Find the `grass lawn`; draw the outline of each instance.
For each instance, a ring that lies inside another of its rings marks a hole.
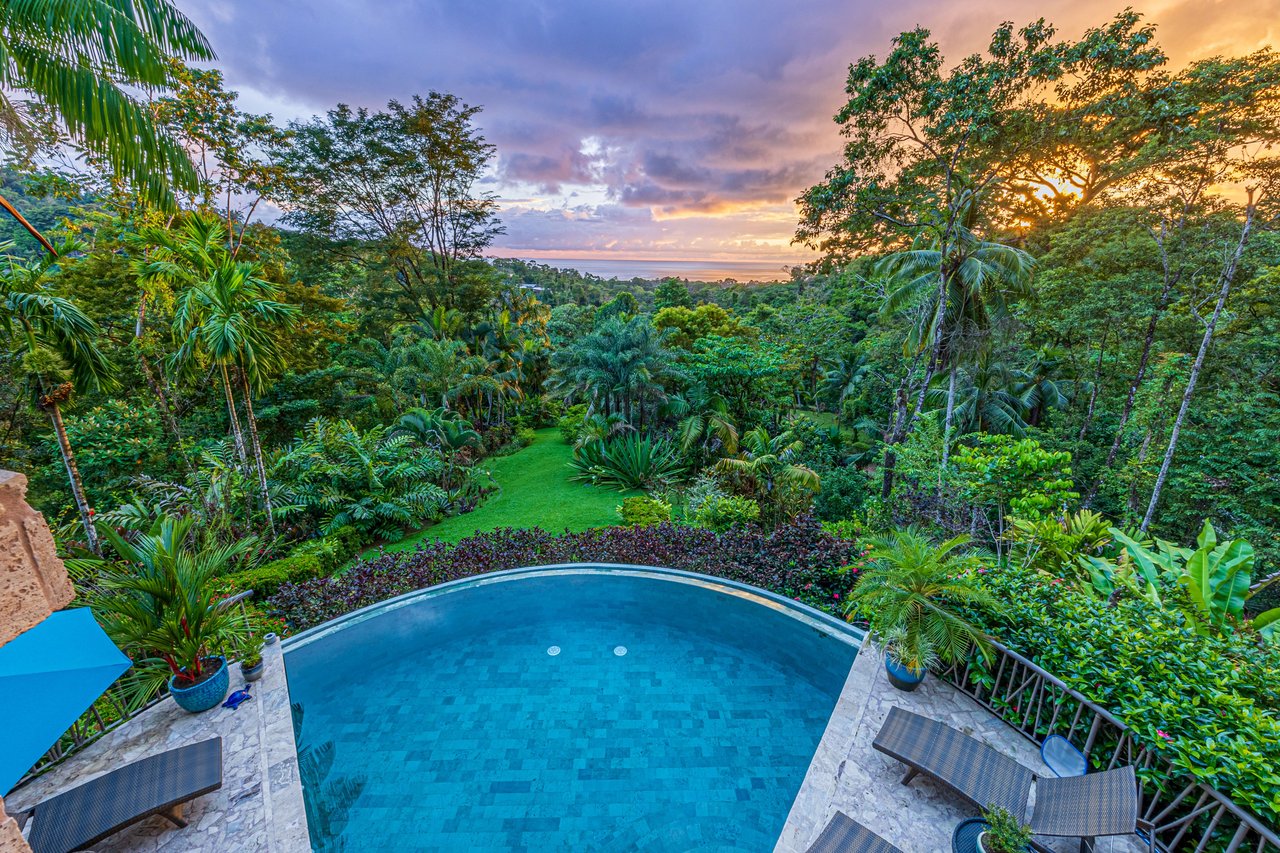
[[[482,460],[480,468],[491,471],[499,490],[491,495],[475,511],[449,518],[383,548],[387,551],[412,550],[419,541],[441,540],[452,543],[475,533],[505,527],[521,528],[540,527],[555,534],[567,529],[577,532],[596,527],[615,525],[620,522],[615,509],[625,495],[619,492],[570,482],[568,462],[572,457],[572,448],[563,442],[556,428],[540,429],[533,444],[512,455]],[[375,548],[365,552],[365,556],[377,555]]]

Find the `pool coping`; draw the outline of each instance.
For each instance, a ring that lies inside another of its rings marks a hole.
[[[662,567],[633,564],[574,562],[521,567],[479,574],[418,589],[369,605],[320,624],[285,639],[282,643],[284,652],[307,645],[316,640],[389,611],[401,608],[424,598],[431,598],[485,585],[515,581],[526,578],[578,575],[613,575],[649,578],[692,585],[745,599],[785,614],[860,650],[866,637],[865,631],[804,603],[752,585],[700,573]]]

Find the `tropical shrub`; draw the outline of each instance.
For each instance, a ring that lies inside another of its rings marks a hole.
[[[814,495],[820,488],[820,479],[817,473],[799,461],[803,445],[789,430],[772,436],[764,427],[757,427],[742,435],[737,455],[720,458],[713,470],[730,489],[755,501],[760,507],[762,515],[772,525],[808,511]]]
[[[557,422],[557,427],[563,440],[568,444],[575,444],[577,440],[587,413],[587,406],[583,404],[576,404],[566,409],[564,414],[560,416]]]
[[[598,441],[585,444],[576,449],[570,464],[574,472],[570,477],[571,481],[591,483],[624,491],[633,489],[650,490],[668,485],[680,477],[684,470],[683,463],[676,449],[666,440],[629,433],[604,441]]]
[[[1151,749],[1186,777],[1216,787],[1273,824],[1280,815],[1280,697],[1274,687],[1280,680],[1280,646],[1261,644],[1246,634],[1198,635],[1179,609],[1163,608],[1135,596],[1121,595],[1106,601],[1028,568],[1016,565],[979,571],[978,583],[1003,604],[1000,613],[966,607],[965,614],[992,635],[1108,710],[1129,727],[1139,746]],[[1150,779],[1158,770],[1138,770]]]
[[[750,527],[738,527],[721,534],[706,529],[665,523],[644,527],[615,527],[558,535],[535,529],[505,529],[478,534],[453,545],[439,542],[420,543],[416,551],[391,553],[360,563],[336,577],[282,585],[268,604],[283,615],[297,631],[396,595],[452,580],[504,569],[569,562],[600,562],[663,566],[708,574],[765,588],[836,613],[857,578],[863,561],[863,549],[858,543],[829,536],[813,519],[805,517],[769,533]],[[850,564],[849,572],[836,570]]]
[[[327,575],[325,564],[318,555],[296,553],[288,557],[268,562],[254,568],[221,576],[214,584],[216,591],[223,595],[231,595],[252,589],[256,598],[260,599],[271,596],[283,583],[298,582]]]
[[[752,499],[735,495],[720,495],[702,501],[693,513],[694,522],[704,528],[717,532],[723,532],[736,527],[753,524],[758,521],[761,515],[760,505]]]
[[[518,428],[515,432],[513,442],[521,447],[528,447],[536,441],[536,432],[530,428]]]
[[[1017,439],[1007,435],[979,434],[973,446],[959,446],[952,458],[967,490],[973,499],[990,506],[1001,519],[1008,514],[1033,519],[1059,513],[1079,499],[1071,477],[1071,453],[1047,450],[1036,440],[1027,438]]]
[[[348,421],[333,421],[319,417],[310,422],[301,439],[282,460],[281,473],[296,503],[307,509],[326,534],[350,525],[366,536],[397,539],[440,515],[449,497],[438,484],[445,470],[438,452],[421,446],[409,434],[391,435],[385,426],[376,426],[363,433]]]
[[[671,504],[667,502],[653,498],[642,496],[625,497],[617,509],[617,513],[625,525],[650,525],[671,521]]]
[[[821,490],[814,496],[813,505],[814,514],[820,519],[834,521],[849,518],[860,510],[868,491],[868,476],[853,466],[835,466],[815,469],[821,480]]]

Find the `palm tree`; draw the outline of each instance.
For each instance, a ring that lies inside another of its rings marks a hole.
[[[627,318],[612,317],[602,322],[590,333],[552,357],[556,371],[549,383],[552,389],[563,396],[587,400],[592,411],[600,410],[606,415],[620,414],[637,426],[643,426],[646,412],[662,402],[666,395],[662,382],[670,371],[670,355],[664,344],[664,334],[653,327],[646,317],[635,316]]]
[[[24,264],[11,257],[0,278],[0,327],[14,339],[23,355],[22,362],[29,375],[37,404],[51,419],[89,549],[98,554],[99,545],[90,507],[63,420],[61,409],[76,388],[107,389],[115,385],[111,377],[112,367],[97,346],[98,326],[70,301],[52,293],[49,280],[57,271],[56,256],[79,250],[79,244],[67,240],[56,252],[41,260]]]
[[[834,402],[837,425],[842,420],[846,401],[859,392],[869,372],[864,356],[841,357],[824,369],[820,394],[825,399]]]
[[[765,427],[757,427],[742,435],[738,455],[720,459],[713,469],[735,479],[748,494],[767,506],[775,516],[783,512],[788,501],[798,494],[817,492],[820,488],[820,476],[810,468],[798,463],[796,459],[803,445],[790,430],[771,437]]]
[[[975,431],[1023,436],[1028,426],[1026,416],[1031,407],[1031,395],[1034,390],[1027,375],[992,353],[980,353],[975,360],[959,367],[954,373],[957,378],[953,389],[935,387],[930,390],[930,398],[943,405],[949,396],[953,409],[953,420],[961,433]]]
[[[870,557],[874,566],[863,574],[848,599],[847,618],[866,617],[877,635],[885,642],[887,655],[912,672],[920,674],[940,660],[952,663],[964,660],[975,646],[985,651],[989,642],[981,630],[949,609],[948,605],[961,604],[997,608],[994,598],[966,578],[980,563],[975,555],[958,553],[971,539],[964,534],[937,545],[920,532],[909,527],[872,540]]]
[[[985,349],[991,328],[1008,317],[1010,306],[1017,299],[1030,295],[1034,261],[1027,251],[979,238],[972,230],[978,200],[976,196],[969,202],[964,224],[954,224],[949,245],[940,247],[935,236],[932,244],[888,255],[877,266],[893,286],[882,305],[883,314],[892,314],[910,308],[915,318],[904,348],[908,353],[930,351],[925,380],[914,411],[906,420],[905,431],[909,433],[912,419],[920,412],[932,377],[942,369],[948,372],[948,390],[940,472],[948,462],[954,411],[957,367],[967,355]]]
[[[50,110],[75,143],[110,166],[115,176],[128,181],[151,201],[169,205],[172,200],[170,182],[189,188],[196,186],[196,173],[184,149],[158,127],[148,106],[128,92],[132,90],[150,91],[167,85],[170,58],[210,60],[216,56],[196,26],[167,0],[77,0],[69,3],[58,0],[25,0],[0,4],[0,137],[10,148],[30,152],[39,146],[29,104],[12,98],[12,92],[29,93],[37,104]],[[0,205],[13,216],[53,255],[56,249],[2,197]]]
[[[267,374],[281,365],[278,337],[291,327],[299,309],[274,300],[280,289],[259,277],[260,267],[255,263],[231,261],[229,257],[221,260],[209,278],[181,293],[174,317],[174,327],[183,343],[175,357],[177,364],[190,362],[198,353],[220,370],[229,411],[234,414],[235,406],[228,366],[238,367],[252,450],[268,524],[274,534],[273,507],[252,402],[255,385],[261,391]]]
[[[689,395],[676,394],[671,396],[664,407],[667,414],[679,419],[675,429],[681,452],[688,453],[699,445],[708,453],[716,443],[728,454],[737,454],[739,435],[738,428],[731,415],[729,404],[721,395],[707,392],[699,386]]]

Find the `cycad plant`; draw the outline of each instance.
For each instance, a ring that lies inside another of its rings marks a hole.
[[[241,610],[220,605],[213,581],[241,566],[247,555],[259,549],[259,540],[252,536],[227,544],[218,544],[195,532],[196,519],[165,517],[158,519],[147,532],[126,539],[108,527],[102,533],[118,557],[108,561],[76,561],[74,567],[90,607],[107,634],[133,661],[133,669],[124,684],[130,706],[137,707],[156,695],[171,677],[178,687],[190,687],[216,672],[216,655],[239,645],[250,628]]]
[[[917,529],[906,528],[872,540],[871,568],[864,573],[851,593],[846,613],[848,619],[866,618],[883,645],[889,660],[919,678],[938,662],[956,663],[965,659],[976,647],[985,653],[990,642],[981,630],[949,608],[958,604],[998,609],[996,601],[967,577],[979,566],[978,556],[961,552],[971,539],[963,534],[937,545]]]

